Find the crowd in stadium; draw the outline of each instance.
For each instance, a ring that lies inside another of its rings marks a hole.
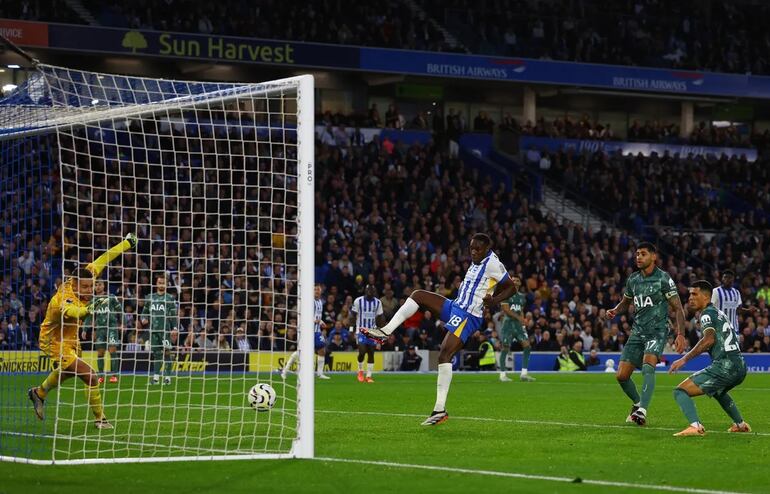
[[[619,350],[630,332],[630,322],[625,315],[607,324],[601,320],[605,310],[620,301],[624,279],[633,271],[634,238],[625,231],[590,231],[541,212],[524,194],[463,165],[432,144],[408,146],[399,142],[388,148],[377,140],[343,149],[318,142],[316,278],[324,287],[324,317],[332,350],[354,348],[352,301],[369,282],[377,287],[389,317],[413,289],[423,288],[453,298],[469,261],[467,239],[476,231],[490,232],[495,250],[511,272],[522,278],[527,293],[526,322],[534,350],[557,350],[580,339],[586,349]],[[644,225],[727,229],[731,226],[742,229],[742,234],[709,236],[695,232],[682,237],[660,232],[664,268],[674,277],[684,298],[689,283],[702,276],[713,280],[725,268],[736,269],[744,299],[760,307],[756,317],[741,318],[743,351],[769,350],[768,312],[770,273],[763,237],[766,219],[748,212],[738,216],[724,197],[732,193],[758,201],[752,206],[767,209],[761,184],[769,183],[761,165],[729,160],[711,164],[707,174],[700,160],[561,154],[554,156],[552,170],[562,173],[566,185],[583,194],[600,196],[619,212],[637,210]],[[291,306],[295,262],[284,244],[291,235],[267,234],[271,225],[265,225],[246,240],[261,247],[240,253],[186,228],[160,228],[163,219],[157,216],[138,232],[143,239],[136,255],[124,255],[122,270],[111,270],[110,289],[124,299],[124,342],[129,349],[140,349],[142,333],[134,330],[143,299],[153,287],[152,273],[165,269],[171,273],[171,291],[180,301],[180,326],[173,338],[180,349],[292,350],[296,340],[296,314]],[[70,252],[78,242],[95,247],[109,243],[104,223],[64,217],[65,231],[93,231],[76,239],[58,229],[59,214],[44,200],[51,175],[42,172],[24,200],[2,210],[5,226],[0,249],[3,277],[0,286],[0,348],[33,348],[51,289],[62,280],[57,265],[63,242],[65,259],[77,259]],[[436,350],[443,334],[435,314],[417,313],[382,349],[412,346]],[[160,196],[151,197],[142,207],[104,210],[106,187],[116,187],[93,174],[92,205],[81,205],[81,212],[131,222],[163,207]],[[36,225],[44,215],[19,223],[12,218],[27,206],[34,206],[51,218],[42,232]],[[151,178],[147,170],[135,169],[137,191],[145,190]],[[499,314],[486,313],[489,329],[499,326]],[[224,263],[204,261],[219,249]],[[65,198],[86,193],[64,188]],[[688,332],[692,343],[698,335],[692,324]],[[181,201],[180,210],[199,210]],[[171,223],[185,225],[181,215]],[[467,347],[473,349],[479,340],[473,338]],[[590,181],[586,169],[595,170]]]
[[[555,180],[560,180],[567,189],[582,197],[602,199],[597,204],[615,222],[643,235],[646,226],[664,226],[677,228],[727,231],[735,229],[766,230],[770,225],[767,213],[770,202],[770,191],[766,185],[769,178],[766,158],[751,162],[737,157],[713,159],[690,156],[683,157],[667,155],[649,157],[600,153],[575,153],[563,152],[549,153],[550,167],[545,173]]]
[[[459,282],[458,276],[469,259],[458,241],[477,229],[490,231],[495,242],[495,248],[510,270],[524,278],[529,295],[528,326],[536,347],[547,330],[556,342],[574,333],[565,328],[590,326],[598,346],[608,334],[610,342],[621,344],[629,328],[623,319],[607,326],[596,318],[619,300],[624,278],[633,270],[633,241],[626,233],[585,232],[577,225],[562,225],[556,217],[544,216],[515,190],[508,192],[457,162],[448,161],[435,147],[398,147],[383,160],[374,160],[379,151],[374,143],[344,156],[335,148],[321,148],[319,156],[324,172],[321,189],[330,191],[318,215],[323,234],[316,251],[327,259],[317,259],[321,278],[335,290],[356,294],[356,283],[371,282],[402,300],[411,289],[424,288],[450,296]],[[685,297],[687,284],[697,277],[714,278],[718,270],[733,266],[742,275],[744,299],[754,301],[762,291],[763,319],[744,321],[743,327],[754,327],[747,343],[763,339],[766,325],[767,281],[770,274],[760,235],[724,236],[713,238],[692,234],[687,244],[668,242],[672,247],[663,265],[679,284],[681,296]],[[423,330],[435,341],[434,322],[424,324],[417,318],[407,324],[413,337]],[[690,270],[685,268],[694,254],[705,260]],[[444,190],[460,190],[448,198]],[[616,348],[616,344],[604,343],[607,348]],[[492,313],[486,317],[493,324]]]
[[[770,15],[770,5],[753,2],[704,2],[692,0],[671,3],[654,0],[619,2],[612,0],[586,0],[571,2],[517,0],[512,2],[455,0],[417,0],[360,1],[351,6],[340,1],[304,2],[284,2],[265,0],[251,4],[230,0],[207,4],[185,0],[166,0],[160,3],[145,0],[129,3],[88,0],[82,3],[102,25],[120,27],[241,36],[438,51],[463,50],[482,54],[630,65],[653,66],[740,73],[767,74],[770,70],[770,38],[762,21]],[[63,2],[53,2],[54,9],[27,0],[3,7],[3,17],[83,23]]]
[[[360,45],[434,51],[451,50],[442,33],[430,22],[411,13],[406,4],[399,0],[378,1],[364,0],[351,4],[329,0],[318,2],[286,2],[267,0],[251,3],[228,0],[206,4],[185,0],[167,0],[162,4],[146,0],[129,3],[120,2],[86,1],[84,3],[104,25],[155,30],[199,33],[350,45]]]
[[[618,140],[711,146],[757,148],[760,153],[764,153],[770,143],[770,130],[751,132],[747,129],[740,129],[732,124],[717,126],[704,121],[698,122],[689,137],[681,137],[678,124],[657,120],[632,120],[626,128],[614,129],[611,124],[598,122],[585,113],[573,116],[567,111],[564,116],[551,119],[540,117],[533,121],[520,122],[506,111],[498,121],[484,111],[480,111],[469,121],[459,112],[450,107],[446,117],[439,107],[433,107],[431,111],[418,111],[412,115],[401,113],[396,103],[390,104],[383,116],[375,102],[368,111],[348,114],[328,110],[315,116],[317,124],[328,128],[333,141],[335,128],[388,128],[402,130],[426,130],[438,133],[451,132],[458,134],[464,132],[493,133],[497,130],[515,135],[527,135],[542,137],[608,141]]]
[[[79,15],[72,9],[67,4],[64,0],[53,0],[48,2],[42,3],[30,0],[20,0],[22,1],[4,2],[0,3],[0,18],[19,19],[35,21],[46,21],[79,24],[84,22]]]
[[[628,65],[658,66],[729,72],[766,74],[770,69],[767,53],[770,41],[761,20],[770,13],[766,4],[750,2],[702,2],[691,0],[671,3],[654,0],[636,0],[625,2],[609,0],[589,0],[570,2],[519,0],[514,2],[454,0],[420,0],[420,4],[435,18],[442,22],[474,53]]]

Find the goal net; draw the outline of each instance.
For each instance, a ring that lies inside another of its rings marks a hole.
[[[305,76],[256,84],[188,82],[94,73],[38,64],[26,82],[0,103],[0,458],[11,461],[69,463],[313,456],[313,283],[314,279],[313,190],[313,79]],[[137,246],[115,257],[95,279],[91,315],[78,320],[77,342],[66,339],[72,320],[49,308],[60,286],[112,246],[119,245],[128,233],[137,235]],[[94,390],[62,368],[45,400],[43,421],[37,418],[27,389],[40,386],[72,347],[100,378],[99,395],[112,430],[95,428]],[[255,384],[269,384],[276,392],[275,406],[259,412],[250,406],[247,394]],[[45,318],[56,319],[57,354],[39,349],[38,340]],[[284,381],[277,372],[295,349],[299,351],[299,372],[290,372]]]

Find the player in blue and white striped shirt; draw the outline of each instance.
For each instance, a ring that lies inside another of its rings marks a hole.
[[[755,309],[752,305],[748,308],[742,307],[742,299],[740,290],[733,286],[735,278],[733,270],[725,270],[722,275],[722,284],[713,290],[711,301],[715,307],[723,312],[728,316],[728,320],[736,333],[740,334],[740,330],[738,320],[738,315],[753,315]]]
[[[327,325],[322,319],[323,311],[323,302],[321,297],[322,291],[320,285],[315,285],[314,290],[314,320],[315,342],[315,349],[317,356],[317,361],[316,374],[319,379],[330,379],[330,377],[324,374],[325,352],[326,343],[323,331],[326,329]],[[294,351],[290,356],[286,364],[281,371],[281,376],[285,381],[288,370],[293,366],[299,356],[298,351]]]
[[[439,315],[439,319],[445,323],[447,333],[441,345],[438,361],[437,396],[433,412],[422,424],[426,426],[438,425],[448,419],[445,404],[452,378],[452,358],[456,352],[462,349],[468,338],[483,326],[483,310],[485,306],[491,308],[513,295],[515,287],[502,263],[491,249],[491,240],[487,234],[477,233],[472,238],[470,244],[470,255],[472,263],[466,274],[455,300],[449,300],[439,294],[421,290],[415,290],[386,326],[362,331],[368,336],[380,340],[384,340],[407,319],[416,313],[421,307]]]
[[[355,299],[351,308],[352,312],[356,313],[356,330],[358,333],[358,373],[357,378],[359,382],[364,382],[373,383],[372,373],[374,365],[374,352],[377,342],[362,332],[361,329],[369,329],[384,325],[383,310],[381,301],[376,296],[376,290],[374,286],[370,284],[365,287],[365,295]],[[368,355],[366,376],[364,378],[363,367],[364,355]]]

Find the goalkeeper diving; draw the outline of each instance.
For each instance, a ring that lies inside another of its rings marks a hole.
[[[81,358],[81,350],[78,337],[79,329],[83,319],[99,310],[101,304],[107,303],[107,297],[93,298],[94,281],[108,264],[123,253],[135,247],[137,243],[137,237],[132,232],[122,241],[111,248],[85,267],[79,269],[63,282],[49,302],[44,320],[40,328],[39,347],[54,363],[54,369],[46,378],[41,385],[28,389],[28,395],[33,404],[35,413],[40,420],[44,420],[44,402],[49,392],[57,387],[61,381],[77,376],[86,384],[86,397],[95,419],[96,429],[113,429],[104,414],[97,374],[91,366]]]

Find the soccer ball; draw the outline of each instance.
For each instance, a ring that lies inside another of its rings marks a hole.
[[[263,384],[258,384],[252,387],[248,393],[247,397],[251,407],[258,411],[266,411],[272,408],[276,401],[277,396],[275,391],[271,385],[262,383]]]

